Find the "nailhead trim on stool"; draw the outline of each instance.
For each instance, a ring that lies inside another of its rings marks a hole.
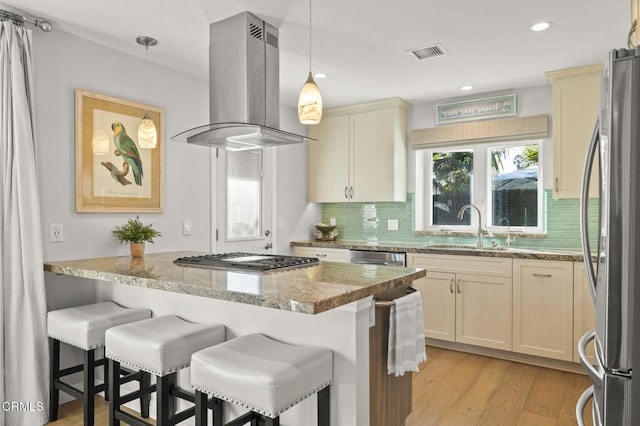
[[[252,411],[243,420],[260,419],[278,425],[280,414],[313,394],[318,393],[319,411],[319,424],[329,424],[329,386],[332,381],[333,371],[333,354],[331,350],[324,348],[292,345],[279,342],[260,334],[249,334],[203,350],[193,354],[191,364],[191,382],[196,391],[196,425],[206,425],[206,409],[197,406],[204,401],[203,394],[242,406]],[[232,424],[244,424],[239,421]]]
[[[178,388],[176,383],[177,371],[189,366],[192,354],[204,348],[224,342],[226,331],[224,325],[201,324],[191,323],[172,315],[167,315],[112,328],[107,331],[105,355],[109,360],[110,380],[114,380],[114,386],[110,387],[109,402],[110,426],[118,426],[121,420],[135,426],[148,424],[121,410],[120,406],[136,398],[136,392],[126,395],[120,395],[120,388],[116,385],[121,363],[155,375],[157,383],[139,391],[147,396],[156,391],[157,399],[157,411],[156,426],[164,426],[177,424],[194,415],[195,406],[176,413],[176,397],[195,403],[194,395]]]
[[[103,391],[107,394],[108,380],[108,370],[105,358],[95,360],[95,350],[105,345],[105,333],[108,328],[130,322],[151,318],[151,311],[147,309],[124,308],[111,301],[87,305],[48,312],[47,319],[50,353],[50,404],[49,421],[55,421],[58,417],[59,392],[62,391],[82,401],[84,414],[84,425],[89,426],[94,425],[94,395]],[[60,341],[84,350],[83,363],[64,369],[60,370]],[[84,389],[82,391],[62,381],[61,378],[77,372],[83,372]],[[104,365],[104,384],[95,386],[95,367]],[[145,380],[140,374],[125,377],[124,381],[139,380]],[[148,413],[148,401],[141,400],[142,411],[143,415]]]

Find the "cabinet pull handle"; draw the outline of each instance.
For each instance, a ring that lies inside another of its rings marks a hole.
[[[553,276],[552,274],[548,274],[532,273],[532,276],[536,277],[545,278],[549,278]]]
[[[344,193],[345,199],[348,199],[348,188],[349,187],[345,186]]]
[[[454,293],[454,280],[452,277],[450,280],[450,293]]]
[[[353,185],[352,187],[351,185],[350,190],[350,198],[353,199],[354,195]]]
[[[461,292],[461,288],[460,283],[461,285],[461,280],[459,277],[457,280],[457,293],[460,294]]]
[[[638,23],[637,19],[635,20],[634,20],[631,26],[630,30],[628,34],[628,48],[631,49],[635,48],[635,46],[632,39],[633,38],[633,34],[636,32]]]
[[[557,194],[559,191],[559,181],[558,177],[555,177],[554,182],[554,192]]]
[[[323,258],[327,257],[327,254],[322,254],[316,253],[316,256],[319,258]]]

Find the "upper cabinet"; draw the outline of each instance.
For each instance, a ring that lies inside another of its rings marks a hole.
[[[406,201],[406,167],[407,159],[406,148],[407,114],[410,104],[398,97],[385,100],[324,110],[322,120],[318,125],[310,126],[308,133],[310,137],[317,140],[308,142],[308,196],[310,202],[365,202]]]
[[[554,71],[545,74],[552,84],[553,102],[553,129],[552,133],[554,150],[553,161],[553,192],[554,198],[580,198],[583,165],[594,128],[599,109],[599,100],[601,77],[603,68],[602,64],[586,66]],[[597,179],[599,172],[594,165],[590,187],[590,196],[598,197],[598,188]]]

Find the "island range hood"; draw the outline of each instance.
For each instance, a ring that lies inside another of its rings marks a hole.
[[[210,90],[210,124],[197,127],[183,132],[173,137],[172,140],[236,151],[299,143],[311,138],[277,129],[279,125],[279,52],[278,29],[249,12],[244,12],[210,25],[210,54],[209,58]]]

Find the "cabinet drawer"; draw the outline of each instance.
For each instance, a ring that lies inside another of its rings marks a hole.
[[[307,247],[294,247],[294,253],[296,256],[311,257],[315,257],[322,261],[350,263],[350,253],[348,249],[335,249],[329,248]]]
[[[512,277],[512,259],[506,258],[500,258],[473,256],[431,255],[431,254],[408,253],[407,266],[427,268],[429,271],[461,273],[466,274]]]

